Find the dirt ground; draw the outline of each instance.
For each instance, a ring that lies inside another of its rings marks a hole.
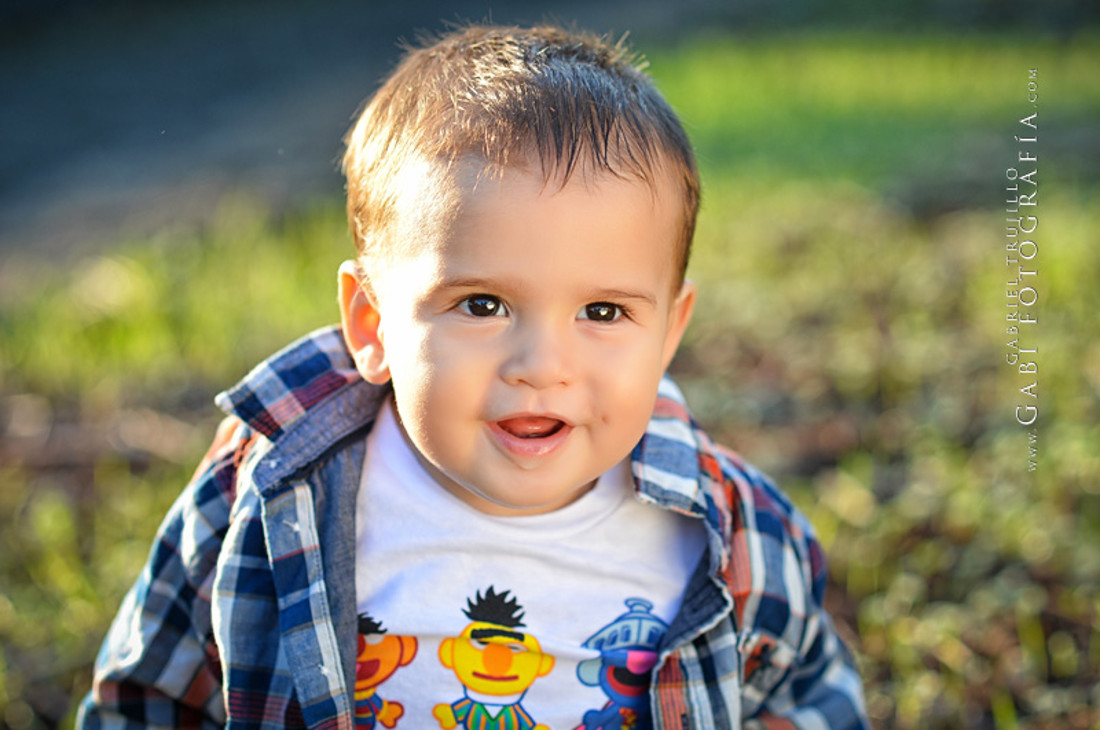
[[[50,262],[69,255],[85,255],[126,236],[147,233],[163,226],[200,223],[228,190],[245,190],[278,208],[342,194],[337,166],[342,136],[357,108],[398,56],[398,40],[414,38],[418,30],[440,30],[448,20],[491,18],[495,22],[533,22],[548,17],[602,32],[629,30],[638,49],[730,21],[721,5],[706,0],[525,3],[520,0],[419,0],[398,3],[340,0],[306,3],[288,1],[219,3],[196,0],[135,4],[45,0],[15,4],[0,14],[0,261]]]

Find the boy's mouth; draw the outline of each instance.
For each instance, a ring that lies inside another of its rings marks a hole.
[[[498,447],[515,459],[525,468],[532,467],[560,449],[567,442],[574,426],[568,421],[553,414],[542,415],[516,414],[490,423],[490,430]]]
[[[516,438],[528,439],[546,438],[559,432],[566,425],[563,421],[557,418],[537,416],[519,416],[505,419],[497,422],[497,427]]]

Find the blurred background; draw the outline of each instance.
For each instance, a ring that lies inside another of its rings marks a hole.
[[[703,174],[704,198],[691,274],[702,291],[695,321],[672,368],[702,424],[778,480],[814,522],[831,559],[829,606],[860,663],[874,725],[883,728],[1100,728],[1100,319],[1100,11],[1095,3],[969,0],[726,2],[711,0],[608,2],[280,2],[8,0],[0,12],[0,725],[14,729],[65,726],[90,683],[91,662],[119,601],[140,570],[158,522],[194,468],[219,418],[211,399],[263,357],[309,329],[335,321],[335,269],[353,251],[342,213],[341,138],[362,101],[399,57],[398,41],[464,18],[528,23],[547,18],[630,38],[690,131]],[[1010,335],[1018,263],[1007,262],[1009,178],[1038,168],[1033,259],[1036,323]],[[1038,406],[1034,424],[1017,423],[1017,405]],[[1019,162],[1020,151],[1037,152],[1038,163]],[[1037,131],[1019,124],[1036,111]]]

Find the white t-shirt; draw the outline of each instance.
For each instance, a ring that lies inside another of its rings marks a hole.
[[[458,727],[571,729],[584,726],[586,711],[594,728],[598,713],[626,718],[649,703],[645,695],[658,641],[680,605],[686,584],[702,556],[705,537],[700,521],[635,501],[627,461],[600,477],[593,489],[567,507],[542,515],[503,517],[483,514],[440,487],[420,464],[401,433],[390,402],[382,410],[368,440],[357,514],[357,593],[360,627],[356,699],[361,722],[369,728],[374,717],[408,728]]]

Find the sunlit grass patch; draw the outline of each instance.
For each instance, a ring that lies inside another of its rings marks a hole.
[[[26,290],[35,294],[7,303],[0,324],[0,350],[5,388],[62,396],[93,396],[110,401],[125,394],[129,402],[169,402],[184,389],[224,386],[244,374],[250,366],[280,344],[315,327],[336,321],[336,269],[340,261],[355,254],[338,206],[298,213],[279,222],[257,203],[238,197],[225,199],[213,221],[202,230],[170,231],[147,240],[130,242],[74,263],[59,275],[56,271],[29,273]]]
[[[1094,80],[1100,37],[1084,33],[1068,41],[1051,37],[980,35],[878,35],[848,33],[697,39],[666,54],[654,54],[652,69],[665,93],[682,116],[697,147],[704,172],[770,178],[851,179],[862,184],[888,184],[901,175],[940,175],[940,183],[951,184],[950,175],[993,172],[968,168],[1006,150],[1017,119],[1033,111],[1026,98],[1028,74],[1033,67],[1039,71],[1041,124],[1045,130],[1093,125],[1100,92]],[[1066,150],[1065,159],[1072,163],[1073,153]]]

